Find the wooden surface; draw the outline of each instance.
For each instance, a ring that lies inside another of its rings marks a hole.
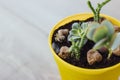
[[[63,18],[69,15],[71,15],[77,13],[86,12],[90,12],[90,11],[86,4],[86,0],[0,0],[0,80],[60,80],[60,78],[57,67],[49,49],[48,42],[48,35],[50,30],[54,24]],[[120,12],[118,9],[120,6],[120,0],[112,0],[107,6],[103,8],[102,13],[104,13],[112,16],[120,20]],[[102,0],[91,0],[94,4],[98,1],[104,1]]]

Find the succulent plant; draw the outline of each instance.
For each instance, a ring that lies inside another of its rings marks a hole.
[[[95,43],[99,43],[99,46],[101,42],[101,44],[104,43],[106,41],[110,41],[115,31],[114,32],[114,28],[111,22],[107,20],[104,20],[102,23],[92,22],[88,24],[87,38],[94,41]],[[98,44],[97,45],[98,47]]]
[[[105,20],[101,23],[99,23],[93,22],[89,24],[88,25],[89,29],[88,27],[87,36],[87,38],[95,42],[95,44],[93,48],[93,49],[97,49],[95,50],[102,48],[102,47],[106,47],[109,51],[108,58],[109,59],[114,50],[115,53],[115,49],[119,48],[120,44],[119,42],[120,40],[120,33],[119,32],[115,32],[113,24],[109,21],[107,20]]]
[[[116,26],[114,26],[115,32],[120,32],[120,27]]]
[[[76,57],[76,59],[79,59],[80,57],[80,52],[81,48],[85,45],[88,39],[94,41],[95,43],[94,47],[92,48],[96,50],[102,48],[102,47],[106,47],[109,51],[108,58],[108,60],[113,52],[113,50],[116,55],[115,51],[116,52],[115,50],[118,50],[120,45],[119,40],[120,42],[120,32],[115,32],[113,24],[109,21],[108,20],[104,20],[104,21],[100,23],[94,22],[87,23],[89,22],[87,22],[79,24],[81,23],[74,23],[72,26],[72,31],[71,29],[70,33],[68,37],[68,40],[71,41],[72,44],[69,50],[69,51],[71,54],[72,55]]]
[[[109,51],[108,60],[110,58],[112,53],[118,56],[120,56],[120,32],[116,32],[118,33],[114,33],[114,35],[109,43],[108,47]]]
[[[83,46],[87,41],[86,35],[87,31],[88,24],[86,23],[75,23],[72,25],[72,29],[69,33],[68,38],[68,42],[69,40],[72,44],[69,50],[69,51],[71,54],[71,56],[76,56],[74,57],[78,60],[80,57],[80,51]]]
[[[68,41],[72,42],[70,47],[64,46],[63,45],[60,49],[56,44],[53,44],[53,47],[54,49],[58,54],[61,58],[66,59],[70,57],[70,56],[78,60],[80,59],[81,50],[83,47],[87,42],[88,41],[93,41],[95,43],[92,49],[88,49],[90,50],[86,53],[87,55],[87,60],[89,64],[89,65],[93,65],[94,63],[99,62],[102,60],[102,54],[99,52],[103,52],[101,51],[108,53],[108,55],[107,59],[110,59],[111,55],[113,54],[117,56],[120,56],[120,28],[116,27],[108,20],[107,19],[101,20],[100,15],[100,11],[102,7],[110,1],[111,0],[107,0],[99,4],[98,2],[98,5],[96,9],[94,9],[90,1],[88,1],[88,4],[94,15],[94,21],[88,22],[76,22],[72,24],[72,28],[69,32],[68,29],[61,29],[56,33],[55,40],[61,43],[67,36]]]

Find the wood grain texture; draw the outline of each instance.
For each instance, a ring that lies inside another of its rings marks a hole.
[[[86,12],[90,11],[88,7],[87,9],[86,1],[84,0],[75,1],[73,0],[50,0],[52,1],[44,0],[0,0],[0,80],[60,80],[60,78],[57,67],[49,49],[48,42],[48,36],[49,32],[53,25],[61,19],[69,15],[71,15],[77,13]],[[102,12],[117,18],[120,19],[120,15],[119,17],[120,12],[118,10],[116,13],[116,8],[120,7],[119,2],[120,4],[120,0],[112,0],[103,10]],[[92,0],[95,5],[96,1],[96,0]],[[102,0],[97,0],[99,1],[101,1]]]

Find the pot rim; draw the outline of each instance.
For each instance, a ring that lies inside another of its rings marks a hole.
[[[109,67],[96,69],[89,69],[76,66],[73,65],[61,59],[55,52],[52,47],[52,37],[55,30],[60,27],[60,26],[56,28],[56,27],[58,24],[63,22],[72,17],[82,15],[88,15],[89,17],[88,18],[93,16],[93,14],[91,13],[86,13],[88,12],[84,13],[83,13],[71,15],[59,21],[51,30],[48,38],[48,42],[50,49],[52,52],[52,53],[54,56],[55,57],[64,64],[68,66],[68,67],[73,69],[77,71],[82,70],[84,72],[98,72],[98,73],[102,71],[105,72],[109,70],[112,70],[120,66],[120,63],[117,64]],[[106,19],[110,19],[110,21],[114,24],[113,22],[115,22],[120,28],[120,21],[110,16],[103,14],[99,14],[102,16],[108,18]],[[84,20],[83,18],[82,20]],[[113,21],[111,21],[111,20],[112,20]]]

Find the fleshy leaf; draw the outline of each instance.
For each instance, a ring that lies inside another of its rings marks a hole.
[[[73,23],[72,28],[72,29],[69,33],[71,34],[68,35],[68,39],[69,41],[74,40],[76,41],[76,39],[80,39],[82,35],[85,31],[87,27],[87,23],[83,23],[82,22],[81,27],[79,23]]]
[[[82,23],[81,26],[82,30],[85,31],[87,29],[88,25],[87,21],[86,23]]]
[[[80,38],[80,30],[78,29],[73,29],[70,31],[73,36],[79,36]]]
[[[108,30],[106,26],[101,26],[99,27],[95,30],[95,31],[93,35],[93,41],[96,42],[97,42],[106,37],[108,33]]]
[[[86,35],[88,39],[92,40],[95,29],[100,26],[100,24],[96,22],[93,22],[89,24],[88,27],[87,35]]]
[[[113,50],[117,49],[120,45],[120,32],[118,33],[117,33],[112,45],[111,46],[112,51]]]
[[[108,29],[108,33],[109,31],[108,36],[110,37],[111,39],[111,37],[115,31],[113,25],[110,21],[106,20],[105,20],[100,24],[107,27]]]
[[[101,40],[95,44],[93,48],[95,49],[99,49],[104,46],[106,46],[107,38],[105,38]]]
[[[70,32],[69,31],[68,39],[72,44],[70,47],[69,52],[70,50],[71,55],[76,57],[76,59],[79,59],[80,55],[80,51],[84,44],[86,44],[87,40],[86,35],[88,24],[86,23],[78,24],[80,23],[74,23],[72,26],[72,28]]]
[[[77,41],[75,40],[79,39],[81,38],[78,36],[73,36],[69,35],[68,38],[69,41],[73,41],[71,40]]]
[[[76,29],[80,28],[80,24],[76,22],[77,23],[73,23],[72,25],[72,29]]]

